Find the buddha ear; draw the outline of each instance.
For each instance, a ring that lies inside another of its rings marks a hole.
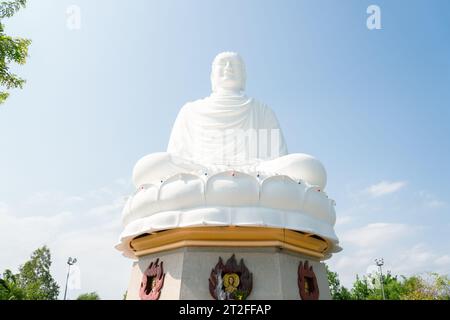
[[[242,59],[243,58],[240,58],[242,67],[241,68],[241,86],[240,90],[243,92],[245,91],[246,87],[247,76],[246,69],[245,65]]]
[[[210,76],[211,86],[212,92],[216,92],[216,87],[214,79],[214,72],[212,69]]]
[[[239,55],[237,55],[240,61],[241,65],[241,77],[242,75],[241,82],[241,91],[244,92],[246,88],[247,75],[245,62],[244,62],[243,58]]]
[[[246,87],[246,79],[247,77],[245,67],[244,67],[242,71],[241,90],[243,92],[245,91]]]

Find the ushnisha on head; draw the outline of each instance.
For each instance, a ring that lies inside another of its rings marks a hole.
[[[246,73],[244,61],[238,53],[232,52],[224,52],[217,55],[214,60],[212,66],[211,78],[212,92],[218,94],[241,94],[245,90],[246,80]]]

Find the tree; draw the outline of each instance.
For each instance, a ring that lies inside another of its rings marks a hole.
[[[414,276],[410,278],[405,280],[405,294],[403,294],[401,298],[405,300],[450,300],[450,278],[446,275],[440,275],[436,273],[431,273],[425,276],[427,277]]]
[[[387,300],[400,300],[405,293],[406,295],[407,289],[405,286],[405,282],[407,278],[403,276],[400,277],[392,275],[390,271],[384,277],[383,275],[383,280],[385,296]],[[381,287],[377,291],[377,296],[372,299],[381,299]]]
[[[383,277],[384,292],[386,300],[450,300],[450,278],[446,275],[440,275],[436,273],[431,273],[421,276],[417,275],[409,277],[401,276],[393,276],[389,270]],[[379,273],[374,273],[361,277],[357,275],[352,287],[350,291],[341,285],[337,273],[330,271],[326,266],[328,280],[332,297],[335,300],[382,300],[381,286]]]
[[[358,300],[368,300],[369,298],[374,296],[374,290],[370,284],[368,278],[364,276],[361,279],[358,274],[356,277],[356,281],[354,282],[353,287],[351,290],[351,294],[353,299]]]
[[[95,292],[91,292],[89,293],[85,293],[78,296],[76,300],[101,300],[99,295]]]
[[[20,267],[18,274],[14,274],[10,270],[6,270],[0,280],[0,300],[53,300],[57,299],[59,292],[59,287],[50,274],[51,256],[49,249],[45,246],[34,251],[31,256],[30,260]]]
[[[15,275],[10,270],[6,270],[3,274],[2,279],[0,279],[0,300],[23,300],[25,297],[25,292],[20,286]]]
[[[50,271],[51,261],[51,256],[49,248],[45,246],[38,249],[33,252],[30,260],[20,267],[17,277],[20,285],[25,291],[25,298],[28,300],[56,300],[59,293],[59,287],[58,285],[51,275]]]
[[[330,292],[333,300],[351,300],[352,298],[351,294],[348,289],[343,286],[341,286],[339,278],[337,273],[335,272],[330,271],[328,265],[325,265],[330,289]]]
[[[357,300],[380,300],[383,298],[381,288],[380,277],[380,273],[375,273],[370,275],[361,277],[357,276],[355,283],[353,284],[352,293],[353,298]],[[402,280],[398,280],[398,276],[394,276],[388,271],[386,275],[383,275],[383,287],[386,300],[400,300],[402,296],[406,293],[406,289],[404,285],[404,282],[406,278],[402,276]]]
[[[21,65],[25,64],[28,53],[28,48],[32,40],[8,36],[4,32],[4,26],[1,21],[5,18],[8,18],[14,15],[21,7],[25,7],[26,3],[26,0],[15,0],[13,1],[4,1],[0,2],[0,86],[4,87],[8,90],[14,88],[22,88],[25,82],[26,81],[10,71],[10,64],[13,62]],[[0,93],[0,105],[8,98],[9,94],[8,92],[2,90]]]

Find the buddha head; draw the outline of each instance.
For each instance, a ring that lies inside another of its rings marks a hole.
[[[246,78],[246,71],[244,62],[240,55],[234,52],[224,52],[217,55],[214,60],[212,66],[211,79],[212,89],[213,93],[240,93],[245,90]]]

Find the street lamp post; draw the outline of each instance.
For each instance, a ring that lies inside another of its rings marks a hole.
[[[66,280],[65,290],[64,295],[64,300],[66,300],[67,290],[68,281],[70,272],[70,267],[78,261],[76,260],[78,259],[69,257],[67,262],[68,266],[68,270]]]
[[[384,259],[382,258],[380,259],[375,259],[375,262],[378,267],[379,267],[380,273],[380,279],[382,295],[382,299],[385,300],[384,285],[382,269],[382,267],[384,264]]]

